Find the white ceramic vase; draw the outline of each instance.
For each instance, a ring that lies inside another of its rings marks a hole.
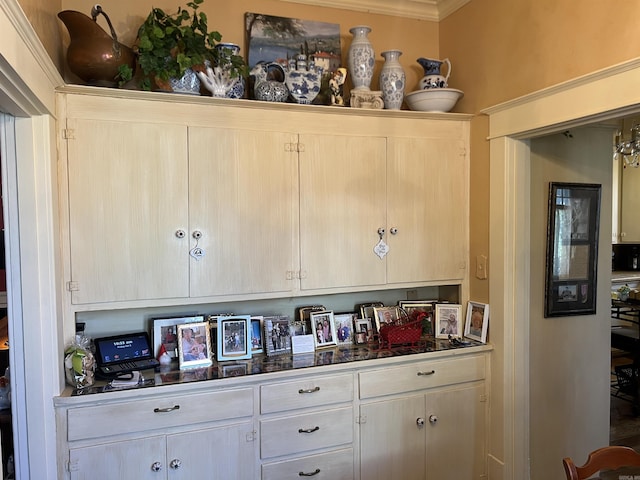
[[[375,61],[374,50],[368,38],[368,34],[371,32],[371,28],[367,26],[362,25],[353,27],[349,30],[353,37],[348,53],[348,61],[349,73],[353,86],[353,90],[370,90]]]
[[[403,101],[406,81],[406,75],[399,61],[399,57],[403,54],[400,50],[391,50],[380,53],[385,60],[380,74],[379,83],[385,109],[396,110],[400,109]]]

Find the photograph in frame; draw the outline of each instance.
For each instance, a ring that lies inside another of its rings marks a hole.
[[[357,316],[355,313],[342,313],[340,314],[334,314],[334,324],[335,328],[337,345],[348,345],[353,343],[353,339],[354,321]]]
[[[221,316],[217,318],[217,340],[216,357],[218,361],[238,360],[251,358],[252,354],[251,343],[251,317],[248,315],[239,315],[235,316]]]
[[[374,329],[376,325],[375,322],[375,315],[374,308],[378,307],[382,307],[385,305],[381,302],[370,302],[368,303],[364,303],[357,306],[360,311],[360,319],[364,319],[368,318],[372,320],[372,326]],[[377,332],[372,332],[375,333]]]
[[[436,302],[414,301],[412,302],[400,302],[400,307],[406,314],[409,322],[417,321],[421,321],[422,325],[422,333],[428,335],[433,335],[435,331],[433,327],[434,304]]]
[[[211,365],[212,361],[211,356],[211,341],[208,321],[198,323],[178,324],[178,342],[179,360],[180,368],[193,367],[199,367]]]
[[[264,332],[263,325],[264,316],[251,316],[251,350],[252,354],[264,353],[264,348],[263,336]]]
[[[372,320],[369,318],[362,319],[356,319],[355,322],[354,343],[359,344],[365,344],[373,339],[373,335]]]
[[[465,324],[464,336],[482,343],[486,343],[486,338],[488,329],[489,315],[489,305],[487,304],[476,302],[468,301],[467,312]]]
[[[328,310],[321,312],[315,312],[311,313],[311,324],[316,348],[320,348],[334,346],[337,344],[333,311]]]
[[[267,356],[273,356],[292,353],[291,340],[291,326],[290,317],[283,315],[277,315],[275,316],[265,316],[263,320],[265,334],[264,339]]]
[[[449,338],[449,334],[453,337],[462,337],[462,320],[461,315],[462,309],[462,305],[458,304],[436,304],[435,309],[435,324],[437,329],[436,334],[436,338]]]
[[[544,314],[545,318],[550,317],[576,315],[590,315],[596,313],[597,271],[601,184],[587,184],[551,182],[549,186],[547,229],[547,244],[545,286],[545,305]]]
[[[293,323],[296,328],[296,334],[312,334],[310,319],[310,314],[313,312],[323,311],[327,310],[325,306],[319,305],[311,305],[297,308],[297,313],[295,321]],[[300,333],[300,328],[298,327],[302,327],[302,333]]]
[[[156,318],[152,319],[154,352],[154,356],[158,358],[160,354],[160,349],[163,345],[165,350],[171,359],[176,359],[178,355],[178,344],[177,325],[187,323],[198,323],[204,321],[204,315],[197,315],[195,316],[172,317],[164,318]]]
[[[398,306],[383,306],[381,307],[374,307],[374,311],[375,327],[377,332],[380,332],[381,325],[387,324],[391,324],[395,322],[399,319],[400,314]]]

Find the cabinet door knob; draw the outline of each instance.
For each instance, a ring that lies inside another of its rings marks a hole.
[[[425,419],[420,417],[416,419],[416,423],[418,427],[421,427],[425,425]]]
[[[184,238],[186,236],[186,232],[183,230],[180,229],[175,232],[175,236],[178,238]]]
[[[193,231],[192,236],[194,239],[199,240],[202,236],[202,232],[198,230],[194,230],[196,231]]]
[[[154,462],[151,466],[151,470],[154,472],[158,472],[158,471],[162,470],[162,464],[159,462]]]
[[[438,420],[437,416],[432,414],[432,415],[429,416],[429,422],[432,424],[436,424]]]
[[[176,470],[180,468],[181,466],[181,460],[179,459],[173,459],[170,463],[169,465],[171,469]]]
[[[398,233],[398,229],[396,227],[392,227],[390,230],[390,232],[392,235],[396,235]]]

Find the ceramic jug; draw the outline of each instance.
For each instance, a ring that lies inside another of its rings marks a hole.
[[[419,83],[421,89],[440,88],[444,88],[448,87],[448,80],[451,73],[451,64],[448,58],[441,60],[418,58],[417,61],[424,69],[424,75]],[[441,70],[442,63],[447,65],[447,72],[446,76],[442,75]]]
[[[316,97],[320,91],[321,83],[322,69],[316,67],[313,61],[308,62],[306,55],[301,54],[296,57],[295,61],[289,61],[285,82],[290,95],[295,102],[301,104],[310,104]]]
[[[282,66],[277,63],[268,63],[260,62],[251,69],[250,75],[254,78],[253,97],[257,100],[276,102],[286,102],[289,95],[289,91],[285,83],[286,72]]]
[[[132,49],[118,42],[117,37],[109,18],[99,5],[95,5],[91,10],[92,19],[80,12],[69,10],[59,12],[58,16],[65,25],[70,35],[70,42],[67,52],[67,62],[70,70],[81,79],[88,83],[93,85],[114,87],[118,85],[116,79],[120,65],[128,65],[133,70],[135,66],[135,56]],[[110,28],[111,35],[109,35],[97,24],[96,19],[99,14],[104,16]]]

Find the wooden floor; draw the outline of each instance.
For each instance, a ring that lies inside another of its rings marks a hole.
[[[610,421],[610,445],[622,445],[629,446],[640,451],[640,416],[634,407],[629,396],[618,392],[616,388],[612,386],[612,392],[617,394],[611,396]],[[615,366],[631,364],[632,360],[623,353],[614,350],[612,353],[612,385],[616,383]]]

